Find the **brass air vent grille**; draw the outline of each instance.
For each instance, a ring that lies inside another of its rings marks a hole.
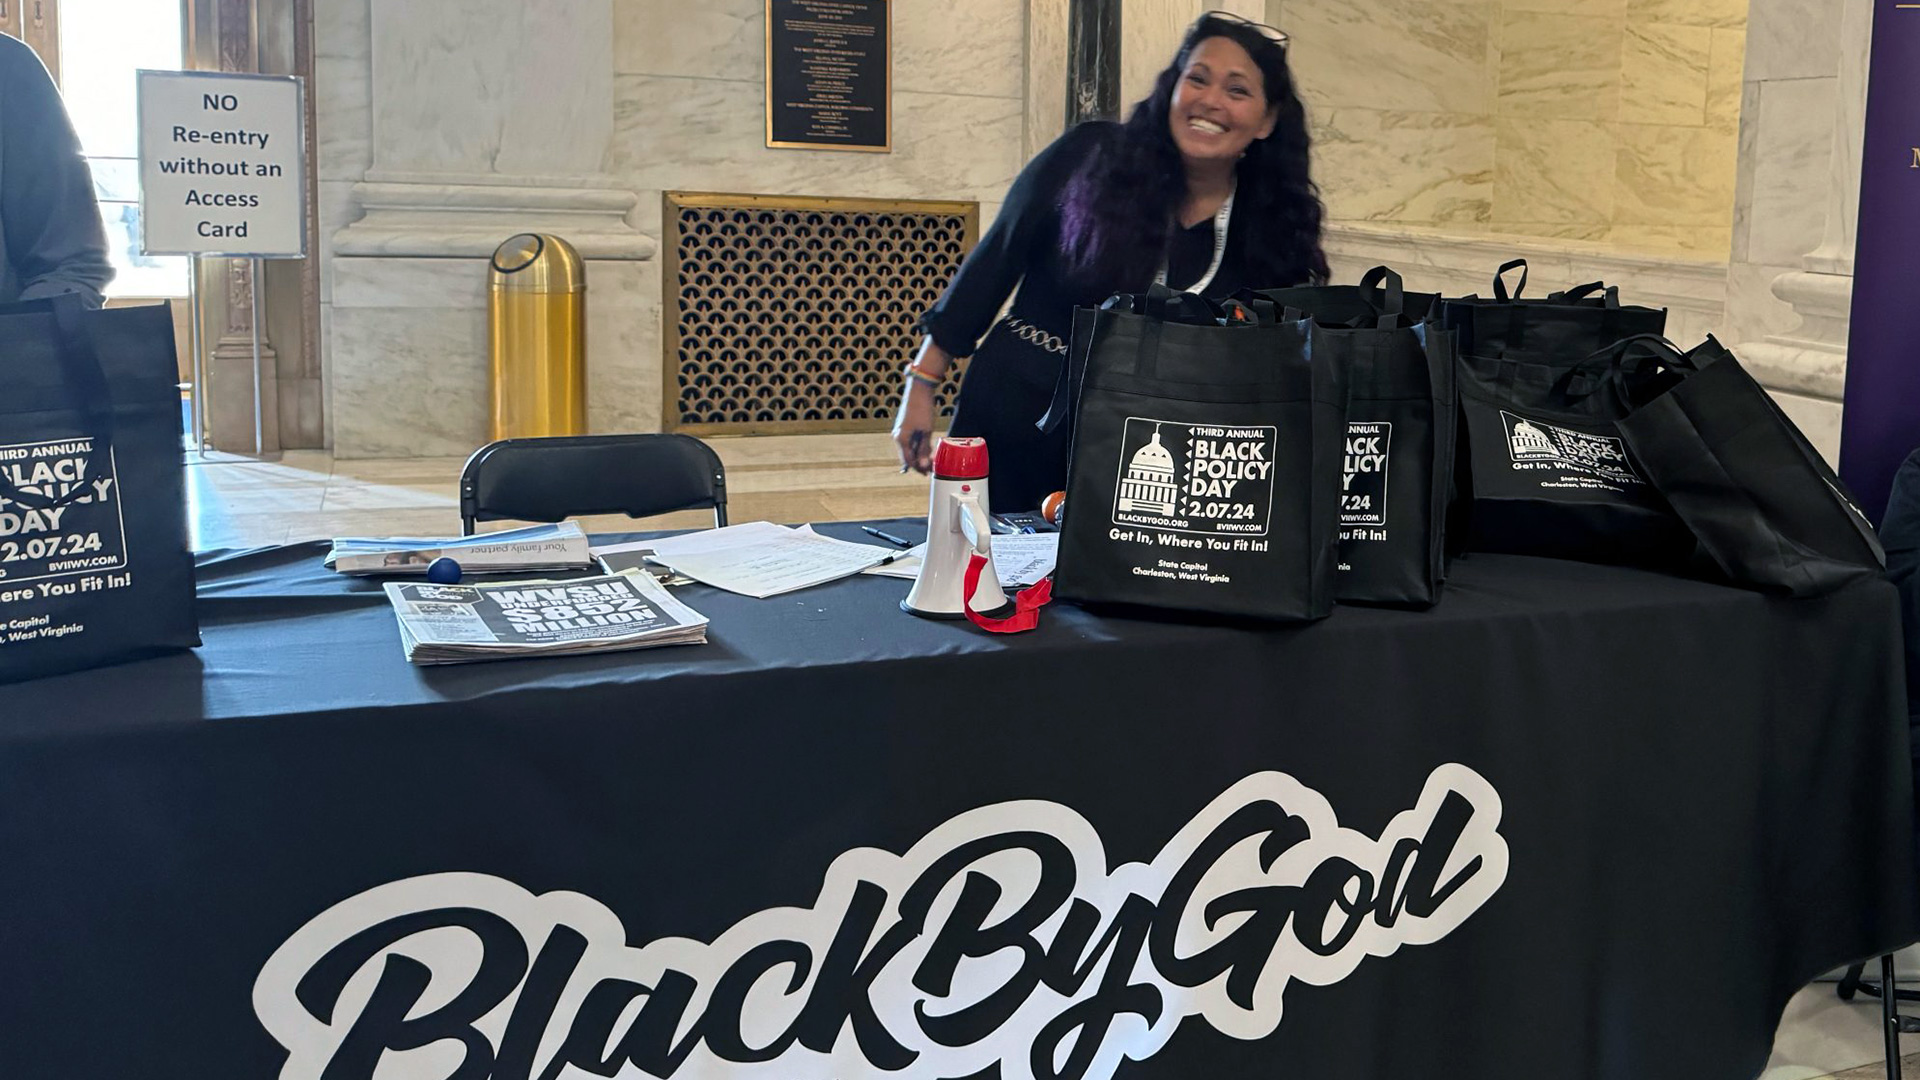
[[[920,345],[912,325],[934,304],[978,236],[978,203],[665,193],[665,427],[695,434],[776,434],[878,431],[889,429],[901,387],[902,369]],[[938,393],[939,416],[949,416],[959,371]]]

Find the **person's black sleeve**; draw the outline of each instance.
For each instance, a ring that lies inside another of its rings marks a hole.
[[[1058,244],[1057,226],[1060,197],[1072,175],[1098,146],[1110,125],[1088,122],[1068,131],[1033,158],[1010,186],[996,220],[963,262],[942,297],[918,324],[950,356],[963,357],[971,354],[1036,256],[1037,245]]]
[[[0,100],[7,112],[0,119],[0,223],[3,227],[7,258],[21,279],[21,300],[76,293],[92,307],[102,303],[102,291],[114,272],[108,259],[104,228],[93,193],[92,178],[78,139],[50,76],[31,49],[14,39],[0,35]]]

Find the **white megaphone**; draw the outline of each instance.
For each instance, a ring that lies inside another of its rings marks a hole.
[[[966,606],[981,615],[996,616],[1012,606],[1000,586],[992,560],[988,489],[988,452],[984,438],[947,438],[940,440],[934,455],[925,553],[915,584],[900,605],[906,612],[927,618],[964,619]],[[973,554],[987,558],[970,605],[965,598],[965,574]]]

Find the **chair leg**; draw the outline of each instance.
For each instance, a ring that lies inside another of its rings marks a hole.
[[[1857,993],[1876,999],[1882,996],[1882,981],[1877,978],[1870,979],[1865,977],[1863,963],[1850,966],[1836,985],[1836,994],[1842,1000],[1852,1000]],[[1895,987],[1894,996],[1897,1001],[1920,1002],[1920,990]],[[1920,1028],[1909,1028],[1911,1032]]]
[[[1841,1001],[1851,1001],[1861,987],[1864,963],[1857,963],[1848,967],[1842,978],[1836,986],[1836,993]]]
[[[1886,1074],[1889,1080],[1901,1080],[1902,1070],[1900,1058],[1899,1035],[1902,1025],[1897,1009],[1897,999],[1894,956],[1890,953],[1881,956],[1881,992],[1886,1061]]]

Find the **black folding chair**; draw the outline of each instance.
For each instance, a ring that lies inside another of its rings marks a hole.
[[[619,513],[638,518],[687,509],[713,508],[716,526],[727,525],[724,466],[715,452],[698,438],[679,434],[627,434],[497,440],[477,450],[464,465],[459,486],[463,534],[472,536],[477,522],[500,520],[556,522],[572,516]]]
[[[1920,1032],[1920,1019],[1899,1012],[1897,1001],[1920,1001],[1920,992],[1897,988],[1894,956],[1888,953],[1880,958],[1880,980],[1863,979],[1864,964],[1850,965],[1836,988],[1840,1000],[1851,1000],[1857,992],[1880,999],[1882,1004],[1883,1037],[1885,1041],[1886,1074],[1889,1080],[1902,1080],[1902,1064],[1898,1038],[1900,1034]],[[1895,987],[1891,993],[1886,992],[1888,987]]]

